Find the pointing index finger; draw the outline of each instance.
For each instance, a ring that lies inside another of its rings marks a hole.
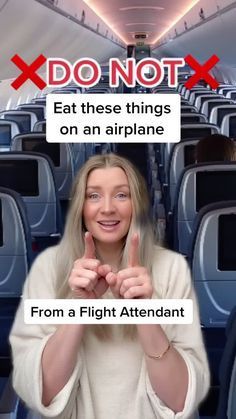
[[[128,266],[131,267],[139,266],[140,265],[139,254],[139,235],[136,233],[132,235],[131,239],[129,252],[128,259]]]
[[[85,247],[84,256],[82,257],[91,259],[95,258],[95,245],[94,243],[92,234],[90,232],[86,232],[84,238]]]

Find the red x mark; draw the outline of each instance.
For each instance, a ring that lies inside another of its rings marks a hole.
[[[196,73],[188,79],[185,85],[186,88],[191,89],[200,79],[204,79],[211,87],[211,88],[215,89],[217,88],[219,84],[208,72],[219,60],[219,59],[216,55],[212,55],[203,65],[199,64],[192,56],[193,55],[187,55],[185,58],[185,62],[196,71]]]
[[[44,80],[36,74],[36,70],[40,67],[46,62],[46,58],[41,54],[29,65],[24,62],[20,56],[16,54],[11,59],[12,62],[18,67],[23,71],[22,72],[11,84],[14,89],[18,90],[20,86],[22,86],[25,82],[25,81],[29,79],[41,90],[46,87],[46,84]]]

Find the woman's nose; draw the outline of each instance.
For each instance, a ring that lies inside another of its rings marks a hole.
[[[114,205],[112,200],[113,199],[109,197],[105,197],[103,201],[101,211],[107,213],[111,213],[115,211]]]

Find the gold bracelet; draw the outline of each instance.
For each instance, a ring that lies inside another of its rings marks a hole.
[[[145,355],[152,359],[158,360],[164,357],[164,356],[169,350],[171,346],[171,344],[169,341],[168,346],[164,351],[164,352],[159,355],[151,355],[147,354]]]

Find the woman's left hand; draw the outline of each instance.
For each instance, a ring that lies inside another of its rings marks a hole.
[[[117,273],[117,284],[120,284],[120,291],[119,289],[120,296],[126,299],[141,298],[145,299],[151,298],[153,293],[153,289],[150,276],[146,268],[140,265],[138,247],[139,249],[139,238],[137,234],[134,234],[131,239],[130,249],[129,253],[129,257],[128,268],[122,270]]]

